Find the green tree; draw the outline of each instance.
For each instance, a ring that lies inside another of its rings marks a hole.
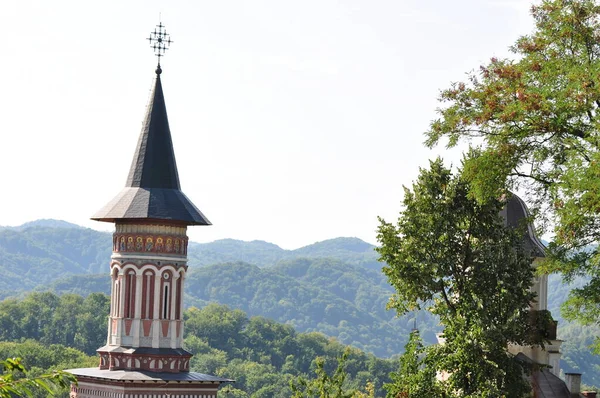
[[[523,250],[521,233],[503,226],[499,213],[505,203],[493,198],[479,204],[469,196],[470,186],[460,175],[456,176],[438,159],[430,163],[430,169],[422,170],[412,189],[405,188],[403,208],[396,226],[382,220],[378,230],[378,239],[381,245],[377,250],[386,264],[383,269],[395,291],[388,305],[400,314],[417,309],[424,308],[439,316],[444,329],[445,344],[439,345],[429,352],[427,361],[435,370],[449,373],[445,392],[449,394],[459,391],[466,396],[482,396],[497,391],[512,396],[520,396],[530,388],[521,376],[523,368],[506,353],[508,343],[527,345],[541,342],[528,323],[530,302],[535,298],[530,289],[533,281],[532,256]]]
[[[76,318],[76,330],[74,342],[75,347],[89,354],[95,353],[96,349],[102,346],[106,343],[106,335],[108,316],[110,309],[110,297],[101,293],[92,293],[83,300],[83,305],[80,312]]]
[[[401,397],[408,398],[431,397],[441,396],[436,380],[436,373],[432,367],[426,367],[424,362],[425,358],[425,351],[418,331],[412,331],[405,347],[405,351],[400,360],[400,367],[397,372],[393,372],[390,374],[392,382],[384,384],[384,387],[387,391],[387,398],[396,398]]]
[[[228,306],[211,303],[201,310],[194,307],[187,310],[184,314],[187,333],[197,336],[205,340],[212,347],[229,353],[234,346],[241,346],[242,331],[248,321],[246,314],[240,310],[231,310]]]
[[[591,249],[587,245],[598,243],[600,236],[600,7],[594,0],[545,0],[531,8],[535,24],[534,32],[518,39],[511,49],[515,56],[507,59],[493,59],[468,75],[468,81],[455,83],[441,93],[439,118],[433,121],[427,133],[427,144],[432,147],[444,139],[450,147],[475,138],[477,156],[472,157],[465,163],[465,175],[470,179],[472,192],[480,201],[499,196],[507,189],[519,187],[527,192],[539,221],[551,221],[541,225],[552,226],[554,235],[545,272],[560,271],[569,279],[579,275],[586,275],[591,279],[583,288],[573,290],[563,310],[565,317],[587,323],[600,323],[600,250],[597,245]]]
[[[74,375],[61,371],[55,371],[37,376],[33,377],[28,377],[27,369],[22,365],[20,358],[11,358],[0,361],[0,367],[3,371],[0,374],[0,398],[10,398],[14,396],[23,397],[33,397],[37,391],[42,390],[48,395],[55,395],[67,389],[71,383],[76,383],[77,381]]]
[[[249,394],[242,390],[235,388],[230,385],[226,385],[226,386],[222,388],[219,392],[219,396],[225,398],[249,398]]]
[[[290,387],[293,393],[292,398],[352,398],[356,391],[347,391],[344,387],[344,383],[347,377],[347,373],[345,369],[345,362],[348,356],[348,349],[338,358],[338,365],[332,376],[325,371],[325,362],[323,357],[317,357],[315,360],[316,368],[315,373],[316,377],[312,380],[301,376],[290,382]]]

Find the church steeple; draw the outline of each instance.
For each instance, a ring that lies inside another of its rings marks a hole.
[[[119,194],[91,218],[99,221],[114,222],[113,251],[110,262],[111,306],[108,322],[106,345],[98,349],[100,364],[99,368],[76,369],[70,371],[78,377],[79,386],[72,386],[71,398],[94,398],[100,396],[122,397],[165,396],[204,398],[216,398],[219,385],[232,380],[189,371],[191,354],[183,348],[184,327],[183,308],[184,289],[187,269],[187,250],[188,244],[187,225],[211,225],[207,219],[181,191],[161,81],[162,70],[159,62],[156,72],[155,86],[148,107],[125,187]],[[148,38],[159,59],[171,42],[161,22]]]
[[[180,185],[176,162],[172,142],[160,75],[157,73],[155,84],[132,163],[126,185],[128,187],[173,189],[180,190]]]
[[[125,188],[119,194],[92,217],[93,220],[109,222],[135,222],[143,220],[154,221],[166,221],[176,225],[212,225],[209,221],[181,191],[161,80],[162,69],[159,61],[172,42],[163,24],[159,23],[148,39],[158,59],[155,84],[147,110]]]
[[[143,220],[162,220],[181,225],[211,225],[210,221],[202,213],[184,194],[181,190],[169,125],[160,75],[162,71],[159,64],[157,71],[155,86],[148,107],[125,187],[118,195],[92,217],[93,220],[111,222],[122,220],[136,221]]]

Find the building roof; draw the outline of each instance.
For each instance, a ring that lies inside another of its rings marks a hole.
[[[210,225],[210,222],[181,191],[179,179],[160,76],[161,71],[159,67],[157,74],[154,88],[134,155],[125,188],[112,200],[92,217],[93,220],[112,222],[123,220],[139,221],[140,219],[157,220],[166,220],[185,225]]]
[[[135,347],[119,346],[105,345],[96,351],[102,352],[121,353],[133,355],[144,355],[167,356],[185,356],[190,357],[193,355],[186,350],[182,348],[164,348],[142,347]]]
[[[537,395],[535,397],[544,398],[570,398],[574,396],[570,393],[564,381],[555,375],[548,369],[545,368],[535,372],[531,376],[532,382],[532,386]],[[574,395],[579,396],[579,394]]]
[[[523,200],[514,193],[509,193],[510,196],[500,214],[504,220],[506,226],[514,228],[524,228],[523,243],[525,249],[532,252],[535,257],[545,257],[545,247],[536,235],[527,207]]]
[[[572,398],[573,396],[569,391],[565,382],[551,372],[549,368],[534,361],[523,353],[519,352],[515,357],[516,360],[527,365],[529,367],[531,374],[527,376],[536,397],[543,398]]]
[[[98,368],[81,368],[77,369],[70,369],[65,371],[77,376],[81,376],[114,381],[145,382],[167,381],[182,382],[197,382],[226,383],[232,382],[235,380],[194,372],[181,372],[177,373],[161,372],[122,370],[101,370]]]

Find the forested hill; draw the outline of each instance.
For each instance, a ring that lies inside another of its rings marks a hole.
[[[316,243],[294,250],[285,250],[274,244],[262,241],[252,241],[248,242],[231,239],[225,239],[207,243],[191,243],[189,250],[189,262],[191,266],[198,265],[208,265],[220,263],[240,261],[260,267],[270,266],[282,260],[288,260],[302,258],[332,258],[340,260],[347,264],[358,265],[364,268],[380,270],[382,265],[377,260],[378,256],[374,249],[376,247],[357,238],[340,237]]]
[[[355,238],[336,238],[290,251],[270,243],[259,241],[246,242],[229,239],[203,244],[191,243],[189,248],[190,262],[185,300],[186,306],[201,307],[212,301],[241,309],[251,316],[264,316],[292,326],[299,331],[318,331],[380,356],[388,356],[402,352],[408,333],[416,323],[425,341],[434,342],[438,323],[428,313],[418,313],[398,318],[384,308],[392,291],[382,273],[372,245]],[[86,296],[93,292],[109,293],[108,264],[111,252],[111,234],[84,228],[56,220],[40,220],[20,227],[0,228],[0,299],[10,296],[24,296],[26,292],[34,290],[61,293],[75,293]],[[563,368],[567,371],[583,371],[586,383],[600,385],[600,357],[591,355],[588,347],[594,335],[600,334],[600,330],[585,329],[559,320],[559,336],[569,340],[563,345]],[[549,305],[555,318],[559,317],[558,307],[565,299],[569,289],[557,276],[550,276]]]
[[[59,220],[37,220],[18,227],[0,227],[0,291],[14,292],[18,290],[27,291],[34,288],[71,275],[106,273],[111,252],[111,234],[82,227]],[[327,257],[338,259],[346,263],[379,270],[381,266],[371,245],[356,238],[337,238],[313,244],[296,250],[285,250],[273,244],[262,241],[247,242],[230,239],[219,240],[211,243],[199,243],[191,242],[189,248],[189,264],[192,268],[220,263],[241,261],[260,267],[271,266],[282,260]],[[0,293],[0,298],[7,296]]]
[[[345,347],[335,340],[318,333],[297,333],[293,328],[262,317],[248,317],[243,311],[216,304],[211,304],[201,309],[191,308],[183,313],[186,321],[184,345],[194,355],[190,363],[191,371],[212,374],[236,380],[234,384],[221,389],[218,397],[239,398],[287,398],[291,396],[290,383],[300,376],[313,378],[317,356],[323,358],[326,371],[332,374],[343,352],[348,352],[345,367],[347,376],[343,384],[345,389],[365,389],[367,382],[373,382],[377,397],[385,396],[381,384],[390,381],[389,372],[398,369],[398,361],[378,358],[354,348]],[[0,358],[22,357],[25,365],[38,374],[43,371],[97,366],[96,349],[106,342],[106,315],[109,311],[110,298],[102,294],[92,294],[85,297],[66,294],[59,297],[51,293],[32,293],[19,300],[7,299],[0,302]],[[48,397],[47,391],[35,391],[34,398]],[[66,392],[57,397],[66,398],[70,395]]]
[[[296,330],[304,332],[318,331],[337,338],[344,344],[350,344],[382,357],[402,353],[406,338],[414,326],[415,316],[424,340],[434,343],[438,324],[429,313],[411,314],[397,319],[393,312],[386,311],[386,303],[392,292],[383,275],[377,271],[364,269],[331,258],[284,260],[273,266],[260,268],[254,265],[241,262],[219,264],[203,267],[190,268],[187,277],[185,303],[186,307],[195,306],[201,308],[213,301],[240,309],[253,316],[263,316],[294,326]],[[110,290],[108,276],[104,275],[76,275],[55,281],[40,290],[50,290],[59,294],[72,293],[86,296],[92,292],[100,292],[108,294]]]

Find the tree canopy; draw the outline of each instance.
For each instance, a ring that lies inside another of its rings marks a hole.
[[[394,398],[403,397],[407,398],[434,397],[441,395],[440,386],[436,378],[436,373],[434,367],[427,365],[426,350],[423,345],[418,330],[413,330],[405,347],[405,352],[400,358],[400,365],[398,370],[390,374],[392,382],[385,384],[384,387],[387,391],[386,398]]]
[[[593,0],[544,0],[530,9],[536,25],[531,34],[520,37],[511,48],[514,57],[505,59],[493,58],[478,70],[469,73],[467,81],[454,83],[440,94],[439,118],[434,120],[426,133],[428,146],[432,146],[444,141],[450,147],[462,142],[470,142],[473,155],[465,163],[464,172],[471,182],[471,193],[481,202],[498,197],[508,189],[520,189],[526,192],[539,223],[554,234],[545,271],[560,271],[569,279],[583,274],[591,278],[584,287],[574,290],[565,307],[567,317],[587,323],[600,322],[600,252],[597,245],[600,233],[600,6]]]
[[[460,175],[455,177],[439,158],[431,162],[429,169],[423,169],[411,189],[405,188],[402,211],[396,225],[381,220],[378,236],[381,246],[377,249],[386,265],[383,270],[396,291],[388,304],[400,314],[423,307],[439,316],[444,329],[443,333],[444,343],[428,349],[426,365],[448,376],[445,389],[448,397],[460,390],[462,396],[485,396],[502,393],[511,396],[520,396],[530,388],[522,377],[523,368],[506,352],[509,343],[524,345],[540,344],[542,340],[529,321],[529,305],[536,296],[530,290],[533,280],[532,255],[524,250],[521,231],[505,227],[499,213],[505,203],[498,198],[479,203],[469,196],[470,184]]]

